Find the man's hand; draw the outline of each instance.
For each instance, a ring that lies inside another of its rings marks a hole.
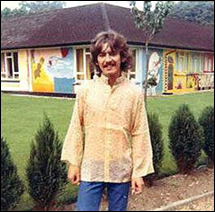
[[[131,181],[132,187],[132,194],[138,194],[142,193],[144,184],[144,182],[142,178],[143,177],[139,177],[135,178],[132,178],[132,183]]]
[[[75,185],[79,185],[80,179],[80,170],[77,166],[71,165],[70,164],[68,171],[68,179],[71,183]]]

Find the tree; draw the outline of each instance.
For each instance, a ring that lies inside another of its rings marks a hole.
[[[25,10],[23,11],[35,12],[42,11],[46,11],[55,9],[59,9],[63,8],[66,4],[65,2],[59,1],[31,1],[33,2],[25,1],[21,1],[20,5],[19,3],[21,9]]]
[[[194,116],[187,105],[186,104],[181,106],[180,107],[176,112],[172,118],[169,128],[169,147],[175,160],[178,167],[180,173],[185,174],[189,173],[194,167],[201,153],[202,144],[204,139],[203,135],[203,131],[199,124],[196,120]]]
[[[157,176],[160,172],[162,164],[162,162],[164,154],[164,142],[162,134],[162,127],[159,121],[159,119],[158,115],[154,113],[150,113],[149,115],[148,113],[148,118],[150,134],[152,146],[153,152],[153,163],[155,171],[155,173]]]
[[[22,193],[23,195],[24,190],[24,186],[17,173],[17,168],[14,163],[10,154],[10,152],[7,144],[5,140],[6,139],[1,138],[1,211],[7,211],[13,209],[20,200]]]
[[[22,16],[33,13],[39,12],[48,11],[56,9],[62,9],[65,5],[66,7],[66,3],[61,1],[25,1],[21,1],[21,3],[19,3],[19,8],[14,8],[16,9],[12,10],[6,7],[1,12],[1,18],[15,17]]]
[[[134,20],[136,27],[142,29],[144,34],[145,40],[146,61],[146,73],[144,86],[145,88],[145,102],[147,105],[147,98],[148,78],[148,71],[149,57],[149,53],[148,49],[150,41],[162,30],[165,20],[168,15],[173,7],[174,4],[173,1],[158,1],[155,6],[155,10],[152,10],[152,2],[150,1],[143,1],[143,11],[140,11],[136,6],[136,1],[130,1],[130,5],[132,6],[132,12]]]
[[[1,18],[6,17],[10,17],[11,13],[12,15],[12,10],[10,8],[6,7],[1,11]]]
[[[44,122],[35,135],[35,139],[32,143],[30,157],[26,170],[29,188],[29,193],[36,205],[36,209],[41,209],[47,212],[55,203],[56,198],[59,193],[65,186],[67,182],[67,178],[66,167],[60,160],[62,148],[62,143],[58,137],[58,133],[54,131],[54,127],[46,115],[44,121]]]
[[[151,186],[153,185],[153,181],[157,178],[160,173],[161,168],[164,154],[164,142],[162,134],[162,127],[159,121],[159,118],[157,114],[155,113],[148,113],[148,118],[149,128],[151,140],[152,147],[153,153],[153,164],[155,172],[155,173],[152,174],[144,177],[144,183],[145,181],[146,185]]]
[[[199,120],[200,125],[203,127],[204,132],[204,136],[205,140],[204,143],[203,148],[209,159],[209,165],[212,166],[214,165],[214,107],[210,106],[209,106],[205,108],[200,117]]]
[[[214,1],[183,1],[176,3],[173,10],[172,11],[171,16],[186,21],[199,23],[205,25],[214,25]]]

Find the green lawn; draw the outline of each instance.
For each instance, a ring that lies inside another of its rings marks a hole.
[[[72,111],[74,104],[74,100],[51,98],[16,96],[1,93],[1,136],[5,137],[9,145],[12,156],[16,165],[17,165],[19,174],[21,179],[25,181],[25,168],[29,157],[30,149],[30,144],[35,134],[43,120],[43,116],[44,112],[48,115],[55,127],[59,132],[59,136],[62,141],[65,136],[69,122],[71,117]],[[22,200],[16,210],[27,210],[33,206],[33,204],[29,196],[26,191],[22,197]],[[67,199],[71,197],[72,190],[77,189],[68,185],[63,199]]]
[[[31,141],[34,137],[34,135],[42,121],[44,112],[46,113],[53,123],[56,129],[58,130],[60,139],[63,141],[69,124],[74,104],[74,100],[68,99],[34,97],[20,96],[15,96],[1,93],[1,135],[6,138],[9,145],[12,156],[18,168],[19,174],[22,179],[25,180],[25,171],[26,163],[28,159],[30,150],[30,145]],[[176,171],[176,167],[168,151],[168,127],[170,122],[171,116],[178,107],[183,103],[187,103],[197,118],[205,107],[209,105],[214,105],[214,92],[209,92],[181,95],[158,97],[150,97],[148,100],[148,110],[151,111],[156,112],[159,116],[160,121],[163,127],[163,134],[165,142],[165,157],[163,163],[162,171],[165,173],[173,173]],[[28,210],[33,205],[27,193],[25,193],[17,210]],[[66,200],[71,197],[71,193],[78,188],[68,185],[68,186],[62,199]]]

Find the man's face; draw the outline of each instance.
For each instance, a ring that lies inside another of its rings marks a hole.
[[[120,76],[121,72],[120,68],[121,64],[121,59],[120,54],[121,53],[112,51],[109,45],[110,44],[104,43],[102,47],[102,49],[97,58],[98,64],[104,75],[108,77],[116,77],[116,78]]]

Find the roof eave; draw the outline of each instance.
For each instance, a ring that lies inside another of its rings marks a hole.
[[[25,49],[46,48],[62,47],[72,46],[83,45],[90,45],[90,41],[79,41],[81,42],[77,42],[69,43],[61,44],[45,45],[38,45],[24,46],[26,45],[21,46],[17,46],[6,48],[5,49],[4,47],[0,49],[3,50],[10,50]]]
[[[215,50],[203,48],[197,48],[187,47],[183,47],[171,45],[165,45],[153,44],[149,44],[149,47],[164,48],[179,49],[184,50],[199,51],[207,52],[211,52],[213,53],[214,51]],[[128,44],[133,45],[140,45],[144,46],[145,44],[144,42],[140,42],[128,41]]]
[[[89,45],[92,43],[89,41],[82,41],[78,42],[74,42],[62,44],[45,45],[41,45],[23,46],[17,46],[6,48],[1,48],[2,51],[10,50],[25,49],[45,48],[63,47],[83,45]],[[215,51],[211,49],[200,48],[182,47],[171,45],[165,45],[153,44],[149,44],[149,47],[164,48],[179,49],[183,50],[200,51],[205,52],[209,52],[213,53]],[[128,41],[128,44],[131,45],[139,45],[144,46],[145,44],[144,42]]]

